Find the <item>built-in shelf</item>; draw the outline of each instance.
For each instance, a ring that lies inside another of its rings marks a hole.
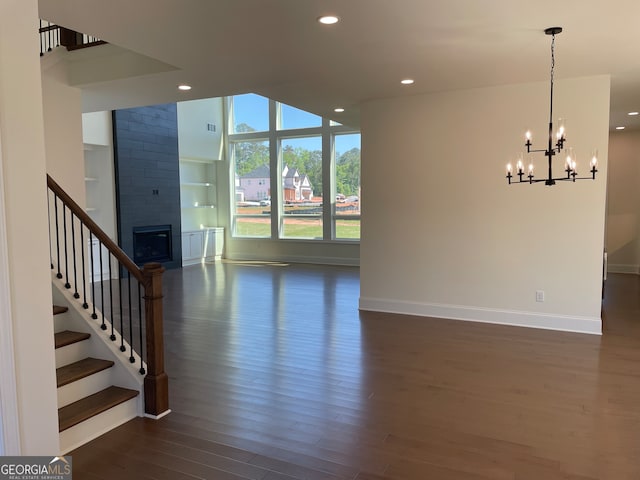
[[[88,176],[85,177],[85,182],[90,183],[92,184],[90,189],[87,190],[94,190],[99,187],[99,183],[98,185],[96,185],[99,181],[100,180],[96,177]],[[88,213],[97,211],[97,208],[93,207],[86,207],[85,210]],[[87,201],[88,204],[95,204],[95,201]],[[86,154],[85,152],[85,156],[86,158]],[[85,163],[86,165],[86,161],[85,159]]]
[[[185,251],[200,252],[200,235],[192,236],[193,232],[203,232],[203,225],[216,225],[218,221],[218,170],[222,171],[224,164],[220,161],[223,155],[222,142],[222,135],[219,129],[212,131],[206,128],[210,125],[223,125],[223,99],[217,98],[178,102],[177,106],[181,210],[181,232],[192,232],[185,244]],[[200,259],[211,256],[198,253],[194,258]],[[190,254],[183,252],[183,258],[190,262]]]
[[[184,162],[192,163],[209,164],[214,164],[212,163],[219,160],[207,159],[203,159],[189,158],[181,157],[180,160]]]
[[[215,186],[211,183],[195,182],[183,182],[185,183],[181,183],[181,186],[203,187],[208,187]]]

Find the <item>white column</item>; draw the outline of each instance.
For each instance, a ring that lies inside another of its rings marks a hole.
[[[37,32],[38,20],[38,0],[1,0],[0,5],[0,129],[3,176],[2,182],[5,216],[3,224],[6,237],[7,265],[0,268],[8,277],[10,293],[10,314],[13,331],[13,349],[17,414],[12,414],[12,420],[17,420],[20,439],[20,455],[54,455],[59,453],[51,288],[49,265],[44,134],[39,49]],[[10,420],[3,414],[3,424]],[[0,288],[7,293],[6,286]]]
[[[4,199],[1,137],[0,140],[0,330],[2,334],[0,338],[0,383],[0,456],[7,455],[17,455],[20,451],[20,443],[19,426],[17,421],[18,412],[13,344],[13,334],[9,277],[5,212]]]

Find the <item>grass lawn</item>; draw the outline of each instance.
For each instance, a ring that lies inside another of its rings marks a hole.
[[[284,233],[283,238],[322,238],[322,225],[321,220],[311,219],[299,219],[285,218]],[[264,219],[250,218],[237,218],[236,229],[236,235],[250,237],[271,237],[271,226],[269,222]],[[360,239],[360,220],[339,220],[336,226],[336,237],[339,239]]]

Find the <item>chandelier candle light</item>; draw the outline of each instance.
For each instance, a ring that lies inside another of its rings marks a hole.
[[[534,166],[530,160],[526,172],[523,153],[518,154],[514,175],[512,163],[507,164],[507,179],[509,184],[516,183],[527,183],[531,184],[544,181],[547,186],[555,185],[556,181],[574,181],[580,179],[594,179],[597,171],[597,150],[592,151],[590,166],[591,177],[578,177],[576,166],[576,159],[572,148],[563,148],[566,141],[565,130],[565,124],[563,120],[559,120],[554,145],[553,112],[553,99],[555,56],[555,36],[563,31],[561,27],[552,27],[545,29],[545,35],[552,35],[551,50],[550,97],[549,131],[548,144],[548,149],[532,149],[532,136],[530,130],[525,133],[526,140],[525,144],[527,154],[543,152],[548,159],[548,178],[534,178]],[[562,153],[563,149],[566,155],[565,166],[566,176],[553,178],[552,161],[554,155]]]

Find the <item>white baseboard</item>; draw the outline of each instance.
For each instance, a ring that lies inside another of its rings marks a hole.
[[[308,256],[280,255],[266,255],[262,254],[258,255],[243,253],[239,255],[227,255],[224,259],[236,261],[266,261],[282,263],[291,263],[314,264],[323,265],[346,266],[360,266],[360,258],[336,257],[330,257],[318,256],[320,257]]]
[[[158,415],[154,415],[146,413],[143,415],[144,417],[156,420],[158,420],[166,416],[172,412],[171,408],[166,410]]]
[[[434,304],[361,297],[359,303],[360,310],[367,310],[381,312],[411,315],[496,324],[562,331],[602,335],[602,323],[600,317],[585,317],[538,313],[532,312],[503,310],[440,304]]]
[[[615,273],[636,274],[640,274],[640,265],[626,264],[613,264],[609,263],[607,269],[608,273]]]

